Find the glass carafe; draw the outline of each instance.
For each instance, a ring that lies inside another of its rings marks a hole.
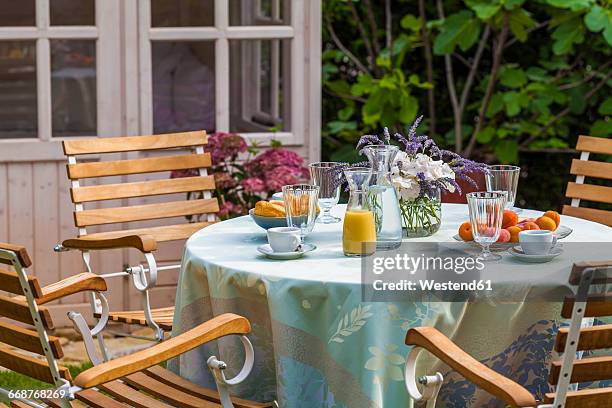
[[[368,194],[368,187],[371,176],[371,169],[366,167],[354,167],[344,171],[350,191],[349,198],[343,224],[343,250],[345,256],[364,256],[372,254],[376,251],[376,231],[373,212],[371,212]]]
[[[370,206],[374,214],[376,227],[377,245],[377,250],[389,250],[398,248],[401,244],[402,236],[402,224],[398,198],[396,190],[392,184],[390,176],[390,169],[395,157],[399,150],[398,147],[391,145],[374,145],[365,147],[363,151],[369,159],[372,169],[372,176],[369,189]]]

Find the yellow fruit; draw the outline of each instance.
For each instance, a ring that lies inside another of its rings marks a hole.
[[[556,226],[556,228],[555,229],[559,227],[560,223],[560,216],[558,212],[557,211],[549,210],[544,213],[543,216],[550,218],[555,222]]]
[[[545,230],[554,231],[557,227],[557,226],[554,220],[546,216],[541,216],[543,217],[539,217],[536,221],[536,223],[540,229]]]
[[[465,241],[473,241],[473,236],[471,224],[470,222],[464,222],[459,228],[459,236]]]
[[[510,234],[510,242],[516,243],[519,242],[518,234],[523,230],[520,227],[516,226],[510,226],[512,227],[508,227],[507,229]]]

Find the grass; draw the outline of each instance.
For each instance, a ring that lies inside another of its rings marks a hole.
[[[3,372],[0,372],[0,387],[8,390],[39,389],[52,388],[50,384],[36,380],[30,377],[11,371],[7,371]],[[73,379],[81,372],[93,366],[91,363],[84,363],[79,365],[70,365],[66,366],[69,370]],[[7,397],[3,395],[0,395],[0,401],[5,402],[9,401]]]

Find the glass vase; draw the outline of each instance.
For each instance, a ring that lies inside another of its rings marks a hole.
[[[441,223],[441,193],[439,188],[433,188],[423,196],[412,200],[400,199],[399,204],[402,220],[404,235],[409,238],[425,237],[430,236],[439,230]]]

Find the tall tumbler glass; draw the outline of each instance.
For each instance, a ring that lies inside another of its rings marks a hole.
[[[313,229],[317,215],[317,203],[319,188],[320,187],[306,184],[284,185],[282,191],[286,214],[287,226],[292,227],[296,227],[300,229],[300,234],[301,242],[304,243],[304,239]]]
[[[488,167],[488,172],[485,177],[486,181],[486,188],[488,192],[507,192],[507,197],[506,208],[515,210],[514,205],[515,202],[520,172],[520,167],[508,165],[492,165]]]
[[[485,261],[501,260],[501,255],[492,253],[489,248],[492,243],[496,242],[500,234],[506,198],[506,192],[475,192],[466,194],[469,210],[470,220],[474,241],[483,247],[483,250],[479,256]]]
[[[331,215],[331,209],[338,204],[340,193],[340,184],[341,172],[337,170],[338,162],[317,162],[309,165],[309,170],[311,178],[311,182],[315,185],[319,187],[318,203],[322,211],[321,215],[318,217],[317,222],[327,224],[340,222],[340,218]]]

